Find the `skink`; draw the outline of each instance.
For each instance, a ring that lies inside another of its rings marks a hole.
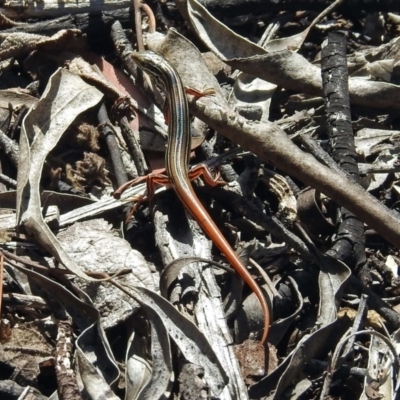
[[[233,250],[201,203],[194,191],[188,175],[189,171],[190,141],[190,125],[188,105],[184,86],[177,72],[173,66],[158,54],[148,51],[146,52],[131,53],[133,60],[158,83],[164,87],[166,95],[166,104],[168,108],[169,124],[169,132],[165,162],[169,183],[174,189],[181,201],[197,222],[242,278],[254,292],[259,299],[265,319],[263,336],[261,341],[262,345],[267,338],[270,320],[270,315],[268,305],[261,289]]]

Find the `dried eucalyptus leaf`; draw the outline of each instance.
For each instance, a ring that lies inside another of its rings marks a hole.
[[[102,99],[102,94],[95,88],[87,84],[80,78],[63,69],[59,69],[52,75],[46,88],[39,102],[29,111],[24,119],[20,139],[20,156],[17,181],[17,222],[21,224],[29,234],[33,234],[38,242],[51,254],[70,271],[83,279],[95,280],[86,276],[64,250],[48,226],[44,223],[41,212],[40,189],[40,180],[44,163],[49,152],[56,146],[62,135],[79,114],[96,105]]]
[[[393,68],[399,62],[399,44],[400,42],[399,37],[394,37],[392,40],[379,46],[366,47],[356,51],[348,56],[348,66],[352,76],[366,76],[373,80],[378,78],[390,82],[392,77]]]
[[[215,18],[201,5],[196,1],[188,0],[188,11],[191,21],[202,41],[216,54],[223,60],[237,57],[237,54],[245,54],[249,56],[256,54],[263,54],[266,50],[234,32]],[[269,109],[272,96],[277,86],[249,74],[242,73],[236,78],[231,97],[231,105],[242,108],[253,107],[259,107],[262,111],[262,120],[267,120],[269,115]],[[223,48],[223,54],[218,50]]]
[[[319,306],[318,319],[320,326],[325,326],[336,320],[337,316],[337,304],[339,304],[342,291],[344,284],[350,276],[350,269],[342,262],[329,256],[322,256],[321,261],[319,279],[320,302]]]
[[[81,379],[88,397],[92,400],[121,400],[115,394],[109,385],[100,374],[92,363],[90,363],[81,350],[77,348],[76,353],[76,365],[77,363],[78,374]]]
[[[27,93],[28,91],[23,89],[7,89],[5,90],[0,90],[0,108],[9,109],[9,105],[12,104],[13,109],[23,106],[30,107],[38,102],[38,99],[32,96]]]
[[[77,29],[62,29],[51,37],[29,33],[23,32],[4,33],[0,34],[0,60],[4,60],[13,57],[23,57],[32,51],[41,48],[48,50],[51,50],[56,47],[59,52],[61,48],[69,45],[77,35],[81,35],[81,31]]]
[[[269,117],[269,110],[273,95],[277,86],[264,80],[245,73],[240,73],[235,81],[232,92],[230,102],[231,107],[235,107],[244,116],[243,112],[247,109],[254,110],[256,106],[262,112],[260,119],[262,121],[267,121]],[[258,120],[258,118],[252,118],[248,118]]]
[[[150,379],[143,387],[137,397],[130,397],[127,390],[126,400],[136,399],[147,400],[160,399],[169,389],[172,383],[173,372],[170,341],[167,330],[161,318],[153,308],[145,306],[151,325],[151,343],[152,369]]]
[[[150,314],[154,312],[160,317],[168,332],[187,360],[204,368],[205,373],[204,377],[214,394],[219,395],[229,381],[226,373],[207,340],[194,324],[186,318],[178,311],[171,304],[156,293],[151,291],[146,288],[136,287],[130,287],[132,293],[139,302],[152,310]]]
[[[374,62],[368,63],[351,75],[354,76],[365,77],[372,80],[381,80],[386,82],[390,82],[393,71],[394,63],[394,59],[384,60],[379,60]]]
[[[136,336],[134,332],[128,342],[126,357],[126,371],[125,375],[126,389],[125,400],[136,400],[138,395],[145,385],[150,381],[152,372],[152,366],[147,354],[146,349],[141,338]]]
[[[81,357],[82,366],[88,363],[100,373],[101,378],[109,385],[115,384],[120,375],[119,369],[115,360],[104,330],[99,319],[96,322],[83,331],[76,341],[75,345],[77,354]],[[91,378],[90,376],[91,372],[85,369],[84,371],[80,370],[82,380],[86,390],[89,390],[87,386],[90,386]],[[89,376],[82,376],[85,372]],[[84,357],[86,361],[82,361]]]
[[[239,55],[244,58],[265,53],[264,49],[247,39],[237,34],[219,21],[210,14],[205,7],[195,0],[187,0],[187,9],[190,21],[196,32],[206,46],[216,54],[219,58],[223,60],[235,58]],[[219,50],[223,49],[223,53]]]
[[[213,265],[214,266],[222,269],[233,274],[236,272],[233,269],[222,264],[205,258],[197,257],[184,257],[175,260],[168,264],[163,270],[160,276],[160,291],[162,296],[167,299],[168,298],[168,294],[174,281],[176,281],[184,268],[193,263],[198,263],[200,262]]]
[[[272,40],[259,46],[234,32],[215,18],[196,0],[188,0],[187,4],[190,21],[202,41],[216,54],[223,60],[234,58],[245,58],[260,54],[270,53],[288,49],[295,51],[299,50],[310,30],[336,6],[338,2],[334,3],[323,12],[311,23],[309,27],[302,32],[290,37]],[[262,115],[261,120],[268,120],[269,114],[269,108],[272,96],[276,88],[276,85],[267,81],[254,76],[249,73],[241,73],[236,79],[231,97],[231,106],[241,107],[258,106],[262,111]]]
[[[295,294],[298,302],[298,305],[296,309],[292,314],[284,318],[282,318],[277,321],[271,326],[270,331],[268,337],[268,341],[270,344],[277,345],[282,339],[290,327],[297,317],[301,312],[303,308],[304,303],[302,295],[299,290],[297,284],[295,280],[289,276],[288,279],[292,286],[292,290]],[[275,283],[275,287],[278,287],[282,280],[281,279]]]
[[[289,37],[281,38],[272,40],[267,43],[263,47],[270,52],[274,52],[289,49],[293,51],[298,51],[301,47],[305,40],[310,30],[318,23],[329,14],[341,3],[344,1],[342,0],[336,0],[317,16],[304,31],[298,33]]]
[[[206,46],[223,61],[235,68],[239,69],[244,72],[265,80],[269,82],[287,87],[303,89],[306,87],[316,90],[320,90],[321,84],[320,69],[310,63],[301,56],[292,51],[286,50],[277,51],[270,53],[262,47],[237,34],[219,23],[215,23],[215,19],[211,15],[197,0],[188,0],[188,13],[192,24],[197,34],[203,41]]]

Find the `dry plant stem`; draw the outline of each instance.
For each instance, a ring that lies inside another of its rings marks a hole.
[[[120,119],[119,123],[121,130],[122,135],[129,149],[129,151],[132,157],[136,167],[138,175],[141,176],[145,175],[147,170],[148,170],[144,155],[141,149],[140,145],[136,139],[134,133],[129,124],[128,118],[124,116]]]
[[[4,174],[0,173],[0,182],[14,189],[16,188],[17,184],[17,182],[13,179]]]
[[[286,136],[285,132],[273,123],[267,122],[260,123],[249,121],[239,115],[227,107],[217,104],[212,97],[203,97],[199,99],[189,96],[189,103],[192,114],[206,122],[209,126],[246,149],[251,151],[267,162],[271,163],[286,173],[313,187],[331,198],[339,204],[352,212],[360,219],[383,236],[387,241],[400,248],[400,221],[396,213],[390,211],[375,198],[367,193],[362,187],[350,181],[345,175],[335,172],[321,164],[312,156],[303,152]]]
[[[327,42],[322,45],[322,76],[324,93],[326,101],[326,107],[327,131],[329,135],[329,146],[332,157],[341,167],[345,171],[352,176],[355,182],[360,183],[357,161],[357,155],[354,140],[354,135],[351,122],[350,103],[348,89],[348,74],[346,60],[346,40],[343,34],[333,32],[329,33]]]
[[[109,149],[114,171],[116,178],[118,186],[122,185],[128,181],[128,177],[124,166],[122,160],[118,144],[116,139],[114,133],[108,124],[111,124],[108,118],[106,109],[104,104],[102,104],[98,113],[98,120],[100,125],[100,129],[99,129],[107,144],[108,149]]]
[[[42,297],[15,293],[5,293],[3,299],[4,305],[11,307],[15,310],[22,310],[26,312],[30,312],[33,311],[37,312],[42,311],[49,311],[50,309],[49,305],[45,301]]]
[[[330,151],[333,158],[353,179],[356,183],[360,183],[353,129],[352,128],[348,87],[348,73],[346,59],[346,39],[342,33],[331,32],[322,47],[322,61],[321,68],[324,94],[326,101],[326,108],[327,130],[329,137]],[[365,245],[364,224],[345,208],[340,207],[341,221],[337,231],[337,238],[327,254],[344,262],[353,268],[364,264],[366,260]]]
[[[300,254],[307,260],[314,261],[315,257],[309,250],[304,242],[298,237],[285,227],[277,217],[269,215],[256,205],[251,202],[245,200],[243,196],[232,191],[229,191],[221,187],[215,187],[213,190],[213,196],[217,199],[229,204],[239,211],[245,217],[252,221],[257,221],[257,224],[270,233],[276,238],[282,242],[286,242],[291,247]],[[206,192],[208,188],[204,187],[197,188],[199,193]]]
[[[148,5],[144,3],[144,4],[140,5],[142,6],[142,10],[146,13],[148,17],[149,31],[150,33],[154,33],[156,30],[156,20],[154,14],[152,10]]]
[[[357,313],[355,318],[351,329],[351,333],[354,333],[362,329],[363,324],[368,311],[367,300],[368,302],[368,295],[362,294],[360,298],[360,302],[358,306]],[[341,366],[345,361],[346,357],[352,353],[355,340],[354,336],[353,339],[349,340],[346,345],[341,356],[338,360],[338,365]]]
[[[137,68],[136,64],[133,61],[131,55],[133,51],[133,47],[128,40],[120,23],[117,20],[113,25],[111,31],[111,35],[115,48],[116,52],[118,56],[122,61],[124,66],[130,75],[134,76],[135,82],[139,87],[143,82],[142,85],[146,94],[151,98],[155,97],[155,101],[157,105],[164,104],[162,97],[158,91],[152,93],[153,87],[151,80],[149,79],[144,80],[144,78],[141,70]]]
[[[136,34],[136,38],[138,49],[139,51],[143,51],[145,50],[143,40],[143,36],[141,22],[142,22],[141,13],[142,4],[141,0],[133,0],[134,10],[134,22]]]
[[[352,274],[349,279],[349,284],[352,288],[352,290],[359,291],[363,293],[368,296],[368,300],[367,300],[369,307],[373,309],[379,313],[386,320],[388,324],[391,328],[396,329],[400,328],[400,314],[391,308],[392,307],[388,304],[378,295],[371,289],[366,286],[357,278]]]
[[[56,373],[58,385],[58,395],[61,400],[78,400],[82,398],[79,389],[75,374],[71,366],[72,364],[73,351],[72,340],[72,329],[70,321],[59,321],[58,326],[58,332],[56,348],[56,354],[55,358],[56,362]]]
[[[133,58],[129,55],[133,52],[133,48],[126,36],[122,26],[118,20],[111,26],[111,38],[113,42],[117,56],[119,57],[128,73],[134,77],[136,84],[140,80],[138,74],[141,73],[132,59]]]
[[[11,139],[1,130],[0,131],[0,147],[4,152],[10,159],[14,166],[18,166],[19,152],[19,148],[17,143],[16,143]]]
[[[29,18],[41,19],[45,18],[60,17],[73,14],[74,15],[79,14],[79,16],[86,14],[90,17],[102,14],[116,14],[120,15],[119,11],[125,11],[121,16],[126,15],[126,10],[129,6],[131,0],[123,0],[118,2],[106,0],[85,0],[77,2],[64,2],[61,8],[59,2],[33,3],[28,3],[23,6],[20,4],[1,2],[0,12],[7,17],[16,20],[26,20]]]
[[[300,142],[303,148],[305,148],[307,152],[312,154],[317,160],[326,166],[340,174],[344,172],[326,151],[314,140],[306,134],[300,134],[299,137]],[[352,179],[352,177],[348,176],[349,179]]]

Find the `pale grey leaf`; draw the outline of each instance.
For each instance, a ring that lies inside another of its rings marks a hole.
[[[223,390],[228,381],[227,375],[216,356],[207,340],[194,324],[186,318],[167,301],[156,293],[149,290],[146,288],[136,287],[131,289],[136,298],[147,307],[151,308],[152,312],[156,312],[163,322],[169,335],[179,348],[187,360],[204,368],[205,374],[205,379],[213,392],[217,395]]]
[[[103,95],[97,89],[87,84],[79,77],[63,69],[59,69],[52,75],[46,88],[39,102],[30,109],[23,121],[20,139],[20,158],[18,167],[17,188],[17,222],[21,224],[27,232],[35,236],[36,240],[51,254],[70,271],[84,279],[95,280],[86,276],[64,250],[43,220],[41,212],[40,189],[40,182],[43,166],[48,153],[54,148],[65,131],[78,115],[97,104]]]

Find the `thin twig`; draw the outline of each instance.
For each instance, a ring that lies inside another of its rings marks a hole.
[[[56,349],[56,358],[55,356],[56,364],[55,368],[58,385],[58,389],[57,391],[60,399],[65,400],[78,400],[82,399],[78,385],[76,376],[72,367],[73,347],[73,333],[71,323],[72,322],[67,320],[65,321],[59,321],[58,326],[58,331]]]
[[[154,14],[152,10],[147,4],[143,3],[142,5],[141,3],[142,10],[147,14],[148,18],[149,29],[149,33],[154,33],[156,30],[156,20]]]
[[[142,20],[141,13],[142,5],[141,0],[133,0],[134,12],[134,23],[136,34],[136,38],[138,49],[141,52],[145,50],[144,44],[143,41],[142,24]]]
[[[100,126],[100,131],[105,139],[109,150],[113,165],[114,171],[118,186],[122,185],[128,181],[128,177],[125,168],[123,164],[121,155],[119,147],[113,131],[111,128],[106,109],[103,103],[99,110],[98,115],[98,119]]]

